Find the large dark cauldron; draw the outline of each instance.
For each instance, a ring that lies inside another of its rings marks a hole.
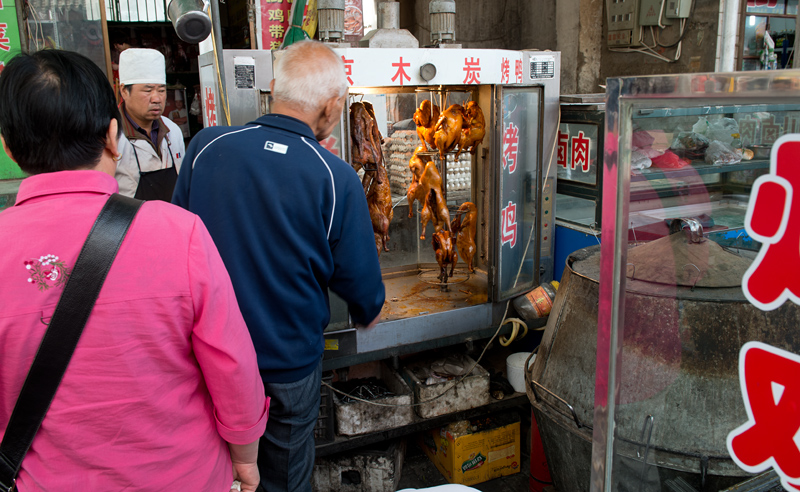
[[[682,232],[629,249],[620,387],[616,418],[616,440],[613,491],[718,491],[745,480],[749,476],[732,462],[726,448],[727,433],[747,421],[738,379],[738,352],[746,341],[758,340],[795,353],[800,352],[800,309],[790,302],[771,312],[761,312],[745,299],[739,283],[754,254],[725,250],[707,239],[688,243]],[[547,461],[559,492],[589,491],[596,353],[600,250],[597,246],[576,251],[568,261],[535,362],[526,376],[528,392],[544,444]]]

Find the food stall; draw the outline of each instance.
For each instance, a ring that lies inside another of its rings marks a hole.
[[[325,370],[492,336],[506,313],[507,301],[553,278],[553,211],[556,170],[553,160],[558,112],[560,53],[550,52],[439,48],[335,48],[342,58],[350,86],[347,105],[338,128],[323,145],[352,164],[362,174],[374,175],[380,167],[388,181],[391,204],[381,203],[390,224],[384,234],[376,227],[376,240],[387,293],[381,321],[373,330],[357,330],[350,326],[345,304],[332,298],[332,320],[326,332]],[[222,51],[231,124],[242,124],[268,111],[270,67],[266,52],[239,51],[231,54]],[[421,142],[415,118],[426,100],[444,114],[452,105],[478,105],[485,121],[483,139],[463,149],[457,145],[441,152],[434,144],[415,153]],[[450,231],[454,221],[470,215],[473,252],[457,254],[458,261],[447,266],[444,278],[433,240],[439,229]],[[426,207],[428,196],[420,195],[409,204],[409,188],[416,179],[410,165],[413,156],[440,179],[436,207]],[[208,109],[223,102],[218,96],[213,55],[200,56],[200,75],[205,97],[205,125],[225,123]],[[368,102],[371,124],[383,142],[367,152],[378,154],[376,158],[363,159],[363,147],[352,131]],[[372,181],[367,175],[364,192],[369,196]]]

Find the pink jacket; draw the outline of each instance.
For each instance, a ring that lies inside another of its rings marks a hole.
[[[152,201],[143,204],[117,255],[55,398],[23,463],[17,483],[19,491],[150,490],[228,491],[232,481],[232,468],[226,441],[243,445],[254,441],[265,431],[268,409],[251,339],[242,318],[227,273],[206,228],[198,217],[166,202]],[[0,214],[0,358],[0,437],[4,432],[16,399],[71,269],[95,219],[109,195],[119,189],[113,177],[97,171],[67,171],[31,176],[22,182],[15,205]]]

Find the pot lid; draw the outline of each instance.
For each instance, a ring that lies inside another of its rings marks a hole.
[[[718,243],[702,237],[702,230],[698,233],[695,227],[690,230],[676,232],[668,236],[629,249],[627,256],[627,277],[640,281],[681,286],[715,288],[740,286],[744,275],[752,260],[723,249]]]

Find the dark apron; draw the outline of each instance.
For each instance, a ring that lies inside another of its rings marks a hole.
[[[178,177],[174,159],[168,142],[168,151],[172,160],[172,166],[168,168],[142,173],[135,145],[131,142],[139,171],[139,183],[135,193],[134,198],[142,200],[160,200],[170,202]]]

